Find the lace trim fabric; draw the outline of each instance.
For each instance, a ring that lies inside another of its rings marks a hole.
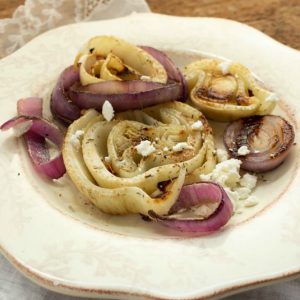
[[[144,0],[75,0],[71,1],[67,0],[26,0],[24,5],[18,7],[11,18],[4,19],[0,20],[0,59],[12,53],[39,34],[56,27],[76,22],[115,18],[127,15],[133,12],[146,12],[150,11],[148,6]]]

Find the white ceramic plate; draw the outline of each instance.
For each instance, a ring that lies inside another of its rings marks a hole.
[[[267,283],[292,277],[300,274],[300,203],[298,199],[300,192],[299,164],[298,160],[299,146],[295,145],[289,158],[283,165],[260,184],[256,192],[262,202],[259,206],[239,219],[222,231],[209,237],[191,238],[169,235],[158,227],[141,221],[138,217],[111,217],[103,214],[86,202],[76,191],[66,176],[63,180],[52,183],[41,180],[34,172],[21,143],[16,141],[9,133],[1,133],[0,138],[0,170],[1,174],[0,219],[0,249],[9,260],[28,277],[39,284],[62,293],[94,297],[131,299],[198,299],[219,297]],[[1,73],[0,77],[1,103],[0,123],[16,114],[16,99],[33,95],[48,96],[61,70],[71,63],[77,51],[84,42],[94,35],[112,34],[137,44],[145,44],[168,50],[178,64],[183,64],[206,52],[238,61],[248,66],[284,99],[275,112],[284,115],[294,123],[298,144],[297,124],[300,120],[300,84],[300,53],[281,44],[245,25],[224,19],[170,17],[152,14],[135,14],[125,18],[66,26],[43,34],[12,55],[0,61]],[[264,210],[246,222],[240,222],[264,208]]]

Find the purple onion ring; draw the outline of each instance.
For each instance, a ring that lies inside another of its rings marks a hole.
[[[211,182],[203,182],[185,186],[181,190],[179,197],[174,205],[171,209],[169,215],[159,216],[153,211],[149,211],[148,214],[151,219],[162,225],[181,232],[193,232],[202,235],[210,234],[218,230],[226,224],[232,216],[233,208],[232,204],[228,196],[224,190],[219,184]],[[171,216],[182,209],[189,209],[192,207],[208,203],[219,203],[217,209],[209,216],[205,219],[193,218],[195,219],[185,219],[178,216]]]

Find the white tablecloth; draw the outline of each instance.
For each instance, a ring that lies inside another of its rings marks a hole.
[[[48,0],[27,0],[26,5],[18,8],[11,19],[6,19],[0,20],[0,58],[5,56],[13,52],[35,36],[49,29],[65,24],[89,20],[96,20],[105,19],[123,16],[135,12],[146,12],[150,10],[144,0],[62,0],[58,1]],[[47,290],[38,286],[27,279],[11,266],[9,262],[0,254],[0,300],[74,300],[83,298],[61,295]],[[300,299],[300,279],[276,284],[242,293],[226,298],[226,300],[236,300],[240,299],[247,300],[293,300]]]

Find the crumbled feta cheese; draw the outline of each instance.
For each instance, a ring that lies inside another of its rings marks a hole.
[[[244,207],[250,207],[256,205],[255,201],[257,202],[256,198],[253,196],[251,194],[256,185],[257,181],[257,177],[253,175],[247,173],[241,177],[239,173],[240,169],[241,161],[236,159],[228,159],[230,160],[225,160],[217,164],[215,168],[212,172],[208,174],[204,174],[200,175],[200,180],[205,181],[213,181],[218,183],[223,186],[228,196],[231,200],[233,204],[235,213]],[[243,203],[242,208],[240,203],[244,202]]]
[[[207,217],[213,213],[216,209],[218,207],[218,203],[206,203],[208,204],[204,204],[197,206],[195,206],[191,207],[191,211],[195,214],[194,215],[202,217]]]
[[[217,159],[219,163],[224,161],[227,160],[228,160],[228,154],[226,150],[222,149],[217,149],[216,151]]]
[[[237,154],[240,156],[244,156],[250,153],[250,152],[249,148],[245,145],[242,146],[238,149]]]
[[[220,69],[221,70],[223,75],[225,75],[229,73],[229,70],[232,64],[232,62],[230,61],[225,61],[223,62],[218,65]]]
[[[201,181],[211,181],[212,179],[212,173],[208,173],[210,174],[200,174],[200,176],[199,176]]]
[[[238,194],[239,200],[243,200],[247,199],[250,195],[251,193],[251,189],[247,187],[238,187],[236,188],[235,189],[235,190]]]
[[[245,174],[244,174],[240,181],[240,185],[243,187],[246,187],[252,190],[256,186],[257,182],[257,177],[253,175],[247,173]]]
[[[84,133],[84,131],[82,130],[78,130],[71,136],[70,141],[71,143],[75,148],[77,150],[79,149],[81,145],[80,140],[80,139]]]
[[[173,151],[178,152],[185,150],[193,149],[193,147],[187,143],[185,142],[180,142],[178,143],[172,147]]]
[[[252,207],[258,204],[258,201],[256,197],[255,196],[251,196],[244,202],[244,206],[247,207]]]
[[[233,205],[233,209],[235,212],[238,208],[239,195],[238,192],[234,191],[227,187],[224,187],[224,189],[226,193],[231,201]]]
[[[234,203],[238,203],[239,197],[239,195],[237,191],[233,191],[229,188],[225,188],[225,190],[229,197]]]
[[[141,141],[140,144],[135,147],[138,153],[144,157],[148,156],[156,150],[154,146],[153,146],[149,140],[143,140],[145,141]]]
[[[191,125],[192,130],[198,130],[202,128],[203,126],[203,124],[201,120],[199,120],[195,122]]]
[[[113,107],[109,101],[107,100],[106,99],[102,107],[102,114],[105,120],[107,121],[111,121],[113,119],[114,115],[114,111]]]
[[[270,93],[270,94],[266,99],[266,101],[271,102],[275,102],[279,101],[279,97],[274,93]]]
[[[140,78],[140,80],[149,81],[151,81],[151,77],[150,76],[142,75]]]
[[[169,148],[168,147],[164,147],[163,150],[165,152],[169,151]]]
[[[209,174],[209,179],[208,179],[206,175],[204,175],[207,178],[203,179],[203,175],[201,175],[200,174],[200,179],[205,180],[209,180],[214,181],[217,182],[223,186],[226,186],[231,188],[235,187],[240,178],[239,169],[240,169],[241,161],[236,159],[230,159],[222,162],[216,165],[215,169]]]
[[[107,157],[104,157],[104,161],[107,163],[110,163],[111,162],[111,158],[109,156],[105,156]]]

